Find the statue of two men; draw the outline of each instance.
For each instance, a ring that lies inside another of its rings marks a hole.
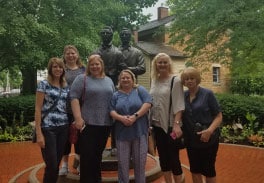
[[[100,34],[102,42],[101,46],[96,50],[95,49],[95,53],[98,53],[102,58],[104,62],[106,75],[110,77],[114,83],[116,85],[118,81],[118,76],[120,72],[124,69],[129,69],[137,76],[145,73],[146,71],[146,67],[143,53],[138,49],[130,45],[131,39],[131,32],[128,28],[123,28],[119,35],[121,42],[121,44],[119,48],[115,47],[112,43],[113,35],[113,31],[111,27],[110,26],[106,26],[101,30]]]

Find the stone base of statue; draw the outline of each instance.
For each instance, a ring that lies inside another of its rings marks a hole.
[[[102,183],[118,183],[118,174],[117,169],[118,171],[118,166],[117,159],[115,155],[111,154],[111,149],[105,149],[104,154],[103,152],[102,169]],[[152,182],[156,180],[162,176],[162,173],[159,164],[158,157],[155,157],[149,154],[148,153],[147,158],[146,166],[145,168],[146,182]],[[79,181],[79,175],[74,174],[72,173],[68,173],[68,175],[64,177],[60,177],[58,183],[78,183]],[[134,171],[131,162],[131,168],[129,174],[130,183],[134,183]]]
[[[103,172],[104,171],[116,171],[118,168],[118,163],[116,153],[116,149],[113,149],[113,151],[110,147],[109,149],[105,149],[103,153],[103,158],[101,166]]]
[[[117,153],[116,149],[114,149],[108,148],[110,149],[105,149],[103,153],[103,158],[101,166],[103,172],[104,171],[116,171],[118,168],[118,162],[116,154],[116,151]],[[133,168],[132,160],[131,159],[130,168]]]

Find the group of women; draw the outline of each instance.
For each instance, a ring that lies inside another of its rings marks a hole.
[[[71,146],[68,142],[69,126],[72,122],[79,131],[79,141],[75,148],[75,153],[80,155],[80,183],[98,183],[102,182],[101,171],[102,156],[112,127],[114,123],[118,165],[118,182],[123,183],[129,183],[129,164],[132,159],[136,183],[142,183],[146,182],[145,169],[148,147],[148,136],[150,123],[153,127],[159,156],[160,164],[166,183],[181,183],[185,181],[179,157],[179,148],[174,144],[170,132],[174,133],[176,139],[184,135],[193,179],[193,183],[201,183],[204,175],[207,183],[216,183],[215,161],[219,143],[216,139],[212,142],[212,137],[218,135],[218,128],[222,118],[221,110],[212,92],[199,86],[201,79],[200,73],[195,68],[186,68],[180,77],[173,77],[172,62],[169,56],[164,53],[158,53],[152,62],[151,87],[149,92],[142,86],[138,85],[134,73],[127,69],[120,72],[118,80],[118,85],[114,86],[113,81],[104,73],[104,63],[100,55],[94,54],[89,56],[86,68],[81,64],[78,50],[73,46],[69,45],[65,47],[63,59],[57,58],[50,58],[48,65],[48,76],[47,80],[40,81],[37,88],[35,114],[37,142],[41,149],[42,155],[46,165],[43,179],[43,183],[56,183],[58,177],[61,160],[64,171],[68,171],[68,157]],[[67,111],[67,100],[70,100],[71,107]],[[198,122],[203,128],[195,131]],[[183,92],[183,85],[187,87],[187,91]],[[55,102],[56,106],[52,107]]]

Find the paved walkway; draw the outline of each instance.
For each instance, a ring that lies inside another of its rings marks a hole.
[[[218,183],[264,183],[264,148],[256,148],[244,146],[221,144],[219,149],[216,166],[217,172],[217,177]],[[18,143],[0,143],[0,151],[1,155],[0,164],[0,183],[6,183],[10,182],[18,175],[22,172],[28,172],[27,170],[39,164],[43,163],[40,152],[40,150],[37,145],[30,142],[22,142]],[[185,150],[182,150],[181,153],[182,164],[183,164],[185,168],[189,166]],[[28,179],[29,173],[26,173],[18,179],[17,179],[16,183],[27,183]],[[186,183],[191,183],[190,172],[189,174],[188,169],[183,169],[186,174]],[[162,183],[164,179],[160,179],[154,182],[157,183]]]

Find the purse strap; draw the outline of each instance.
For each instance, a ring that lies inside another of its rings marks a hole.
[[[86,80],[87,76],[88,75],[84,74],[83,88],[83,89],[81,97],[81,103],[83,104],[85,98],[85,94],[86,88],[85,90],[86,84]]]
[[[168,119],[168,128],[170,128],[170,114],[172,102],[172,91],[174,80],[176,76],[173,76],[171,80],[170,89],[169,105],[169,109],[168,116],[169,114]]]

